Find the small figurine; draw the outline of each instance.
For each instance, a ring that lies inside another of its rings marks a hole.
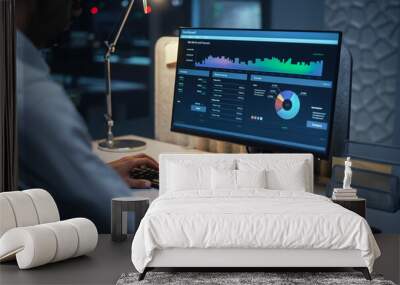
[[[344,164],[345,165],[344,176],[343,185],[343,189],[351,189],[352,172],[351,165],[352,167],[352,163],[350,157],[347,157],[347,158]]]

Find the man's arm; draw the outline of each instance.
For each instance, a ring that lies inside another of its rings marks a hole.
[[[132,192],[116,172],[92,153],[91,142],[85,123],[65,94],[62,88],[53,82],[43,80],[30,85],[23,95],[22,108],[19,117],[20,163],[21,172],[20,177],[22,181],[30,187],[43,187],[53,195],[64,218],[83,216],[93,220],[101,231],[108,230],[110,222],[110,205],[112,197],[132,195]]]
[[[142,166],[146,166],[154,169],[158,169],[158,162],[152,158],[144,154],[137,154],[139,155],[127,156],[115,161],[109,163],[109,167],[110,166],[119,174],[126,184],[133,188],[151,188],[151,182],[147,180],[139,179],[133,179],[130,174],[131,170],[138,167]]]

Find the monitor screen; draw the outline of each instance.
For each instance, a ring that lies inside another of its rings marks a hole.
[[[181,28],[180,34],[171,130],[178,132],[224,140],[248,145],[272,147],[278,151],[286,151],[311,152],[322,157],[328,155],[330,140],[340,53],[341,32],[279,31]]]

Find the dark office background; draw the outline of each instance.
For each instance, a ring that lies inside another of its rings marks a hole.
[[[115,135],[132,134],[154,137],[153,47],[155,42],[160,36],[176,35],[178,26],[291,29],[311,29],[316,30],[329,29],[342,30],[344,34],[344,43],[350,48],[354,58],[353,94],[350,138],[355,141],[393,145],[400,145],[400,113],[396,107],[400,105],[399,87],[400,69],[400,0],[263,0],[154,0],[149,2],[152,8],[151,15],[143,15],[141,1],[136,1],[134,11],[130,18],[113,61],[113,86],[114,114],[116,123]],[[86,0],[84,4],[84,13],[74,25],[72,30],[59,47],[48,53],[54,75],[67,89],[68,93],[88,124],[92,136],[96,139],[104,137],[105,130],[104,117],[105,107],[103,67],[104,42],[112,35],[124,9],[128,4],[129,0]]]

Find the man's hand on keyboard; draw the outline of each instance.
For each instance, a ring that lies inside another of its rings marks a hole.
[[[109,163],[109,164],[122,178],[130,187],[135,188],[151,188],[151,183],[149,180],[141,179],[136,179],[132,178],[131,173],[132,170],[143,166],[153,169],[158,170],[158,162],[152,158],[144,154],[138,154],[140,155],[128,156],[123,158]]]

